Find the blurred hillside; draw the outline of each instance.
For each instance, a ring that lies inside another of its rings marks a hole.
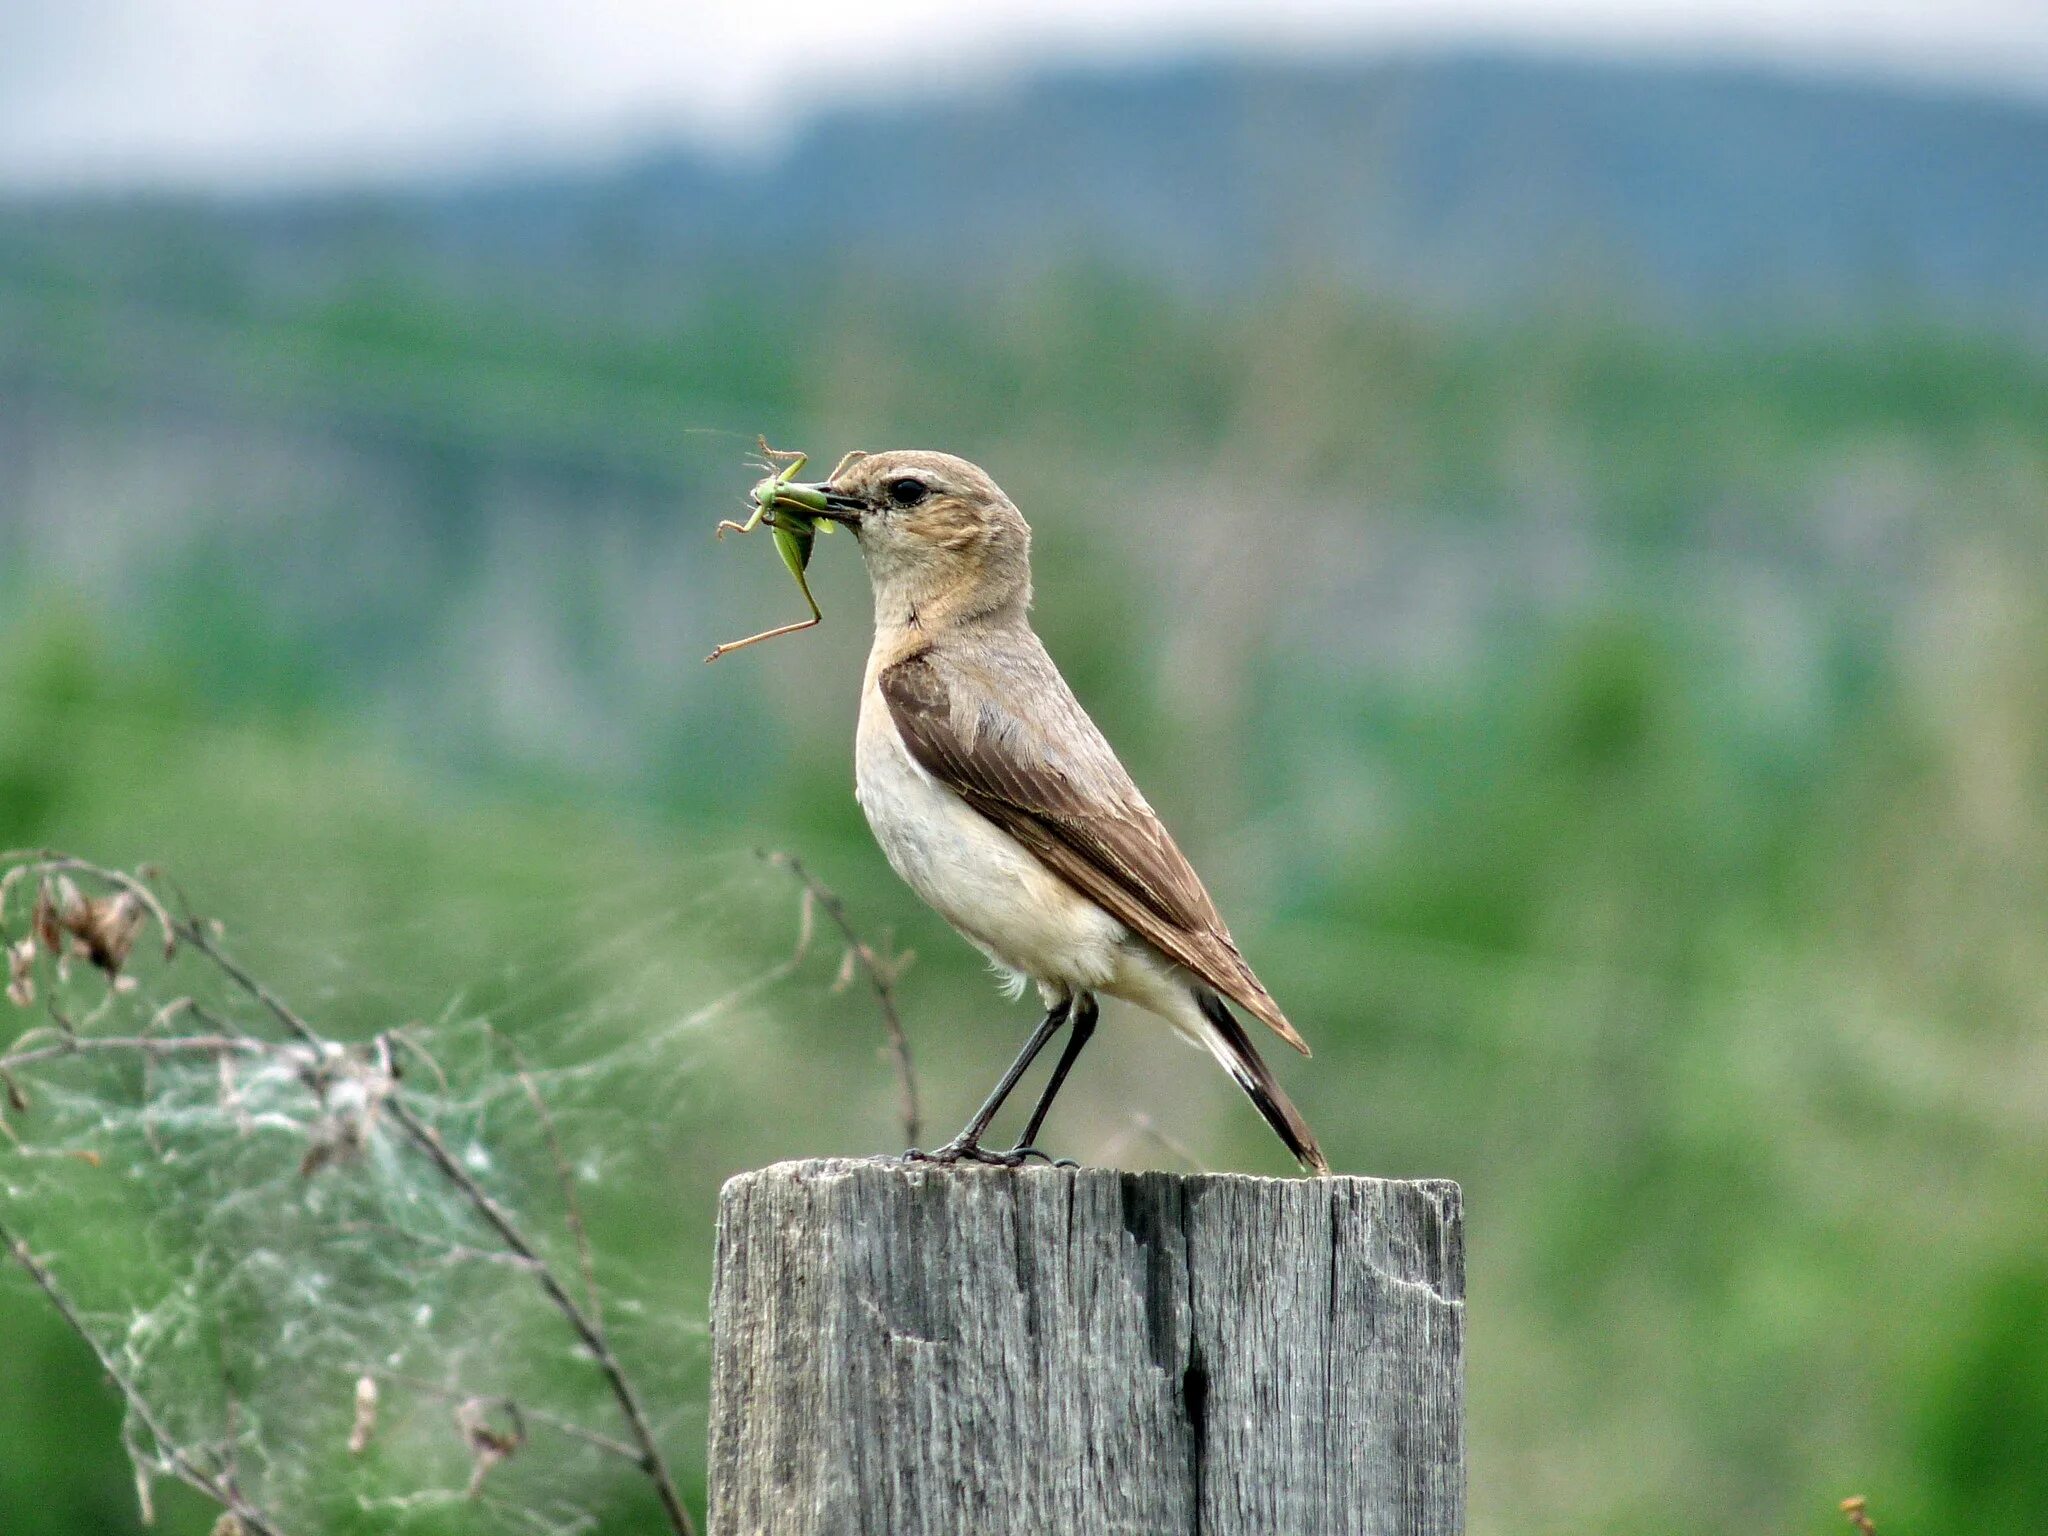
[[[2048,1501],[2048,1238],[2038,1179],[2048,1147],[2048,351],[2048,112],[1720,72],[1425,58],[1387,65],[1215,65],[1038,80],[994,98],[830,119],[766,167],[661,158],[613,171],[307,200],[34,203],[0,210],[0,842],[166,861],[286,984],[368,1029],[385,1004],[349,984],[372,975],[427,1013],[619,890],[694,889],[705,858],[768,841],[809,855],[868,922],[923,953],[905,996],[938,1122],[961,1116],[1026,1022],[881,866],[847,793],[853,696],[867,642],[864,587],[845,539],[819,546],[824,629],[704,668],[709,645],[800,610],[767,549],[708,537],[744,494],[753,433],[830,458],[848,446],[940,445],[986,463],[1034,521],[1047,641],[1210,880],[1247,949],[1319,1052],[1291,1081],[1341,1167],[1461,1178],[1472,1214],[1474,1530],[1635,1532],[1671,1521],[1727,1532],[1834,1530],[1833,1500],[1867,1491],[1893,1531],[2033,1532]],[[716,1176],[768,1158],[886,1143],[888,1090],[864,1016],[817,984],[718,1045],[686,1100],[636,1106],[665,1148],[605,1231],[647,1271],[701,1277]],[[9,1288],[6,1330],[47,1373],[0,1382],[0,1480],[8,1534],[124,1528],[126,1492],[110,1423],[68,1432],[34,1379],[92,1403],[87,1376]],[[1227,1082],[1115,1019],[1052,1129],[1079,1154],[1171,1161],[1130,1126],[1137,1104],[1218,1165],[1281,1168]],[[501,1016],[541,1053],[560,1003]],[[747,960],[769,963],[788,934],[766,907]],[[762,1039],[823,1067],[817,1079],[764,1065]],[[387,934],[390,913],[448,915]]]
[[[428,198],[417,210],[440,237],[541,254],[603,233],[647,252],[698,259],[739,254],[804,271],[806,242],[820,241],[851,267],[979,291],[1086,259],[1183,291],[1238,292],[1308,272],[1356,293],[1392,294],[1433,307],[1511,315],[1533,302],[1723,324],[1830,323],[1926,311],[2048,334],[2048,111],[2037,105],[1935,96],[1730,69],[1591,65],[1501,57],[1428,55],[1393,62],[1227,62],[1034,79],[958,102],[886,99],[878,108],[832,114],[807,127],[779,162],[740,170],[673,155],[580,184],[522,181]]]
[[[476,267],[518,267],[541,283],[545,308],[663,310],[679,301],[677,273],[733,268],[805,289],[823,266],[864,280],[894,277],[978,297],[1088,262],[1145,284],[1218,299],[1310,273],[1345,290],[1507,317],[1534,303],[1713,325],[1839,324],[1925,314],[2048,336],[2048,106],[1722,67],[1607,65],[1477,54],[1315,62],[1225,60],[1043,76],[958,93],[924,75],[800,124],[786,149],[757,163],[663,151],[615,168],[524,174],[355,196],[269,197],[214,206],[203,222],[229,235],[254,273],[290,289],[360,265],[388,246],[391,260],[474,277]],[[119,248],[134,219],[122,208],[108,229],[90,211],[42,203],[32,221],[64,250],[69,235]]]

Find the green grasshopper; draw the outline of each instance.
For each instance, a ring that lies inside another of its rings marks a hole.
[[[720,539],[728,529],[746,535],[765,522],[770,527],[778,553],[796,580],[812,615],[807,619],[767,630],[715,647],[706,660],[713,661],[730,652],[755,643],[815,627],[822,622],[822,613],[810,590],[805,573],[817,531],[830,531],[832,524],[817,517],[828,506],[824,492],[809,486],[791,484],[807,463],[806,453],[771,449],[762,436],[758,441],[767,475],[752,488],[753,511],[744,523],[723,519],[716,529]],[[856,450],[845,455],[828,478],[828,484],[863,453]]]

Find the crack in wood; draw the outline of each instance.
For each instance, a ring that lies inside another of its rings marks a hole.
[[[1352,1179],[1301,1181],[1064,1169],[946,1170],[834,1161],[780,1166],[732,1180],[722,1199],[715,1296],[710,1529],[712,1535],[1069,1536],[1076,1531],[1192,1531],[1201,1536],[1372,1532],[1390,1536],[1453,1536],[1463,1528],[1462,1207],[1455,1185]]]

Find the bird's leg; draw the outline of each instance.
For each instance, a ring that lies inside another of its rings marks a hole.
[[[1012,1166],[1024,1159],[1007,1153],[989,1151],[981,1147],[979,1139],[1040,1051],[1067,1021],[1075,1002],[1067,997],[1051,1007],[1034,1031],[1015,1060],[961,1133],[945,1146],[928,1153],[913,1149],[905,1153],[906,1160],[949,1164],[966,1161]]]
[[[1034,1144],[1044,1121],[1067,1076],[1096,1028],[1100,1009],[1092,993],[1081,993],[1074,1001],[1071,1017],[1071,1030],[1062,1052],[1037,1102],[1011,1155],[1020,1159],[1034,1155],[1045,1156]]]

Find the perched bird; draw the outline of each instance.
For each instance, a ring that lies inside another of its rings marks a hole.
[[[1306,1169],[1330,1171],[1314,1135],[1266,1066],[1230,1005],[1236,1004],[1306,1056],[1308,1048],[1241,955],[1200,880],[1067,684],[1031,626],[1030,531],[1021,513],[984,471],[960,458],[921,450],[850,456],[805,499],[855,531],[873,587],[876,631],[863,687],[856,746],[856,796],[889,862],[910,887],[1009,976],[1013,996],[1034,983],[1048,1011],[1021,1053],[959,1137],[923,1159],[1014,1164],[1030,1152],[1049,1107],[1097,1024],[1097,993],[1123,999],[1155,1014],[1215,1055]],[[1015,1149],[984,1150],[979,1139],[1033,1059],[1063,1026],[1072,1032]]]

